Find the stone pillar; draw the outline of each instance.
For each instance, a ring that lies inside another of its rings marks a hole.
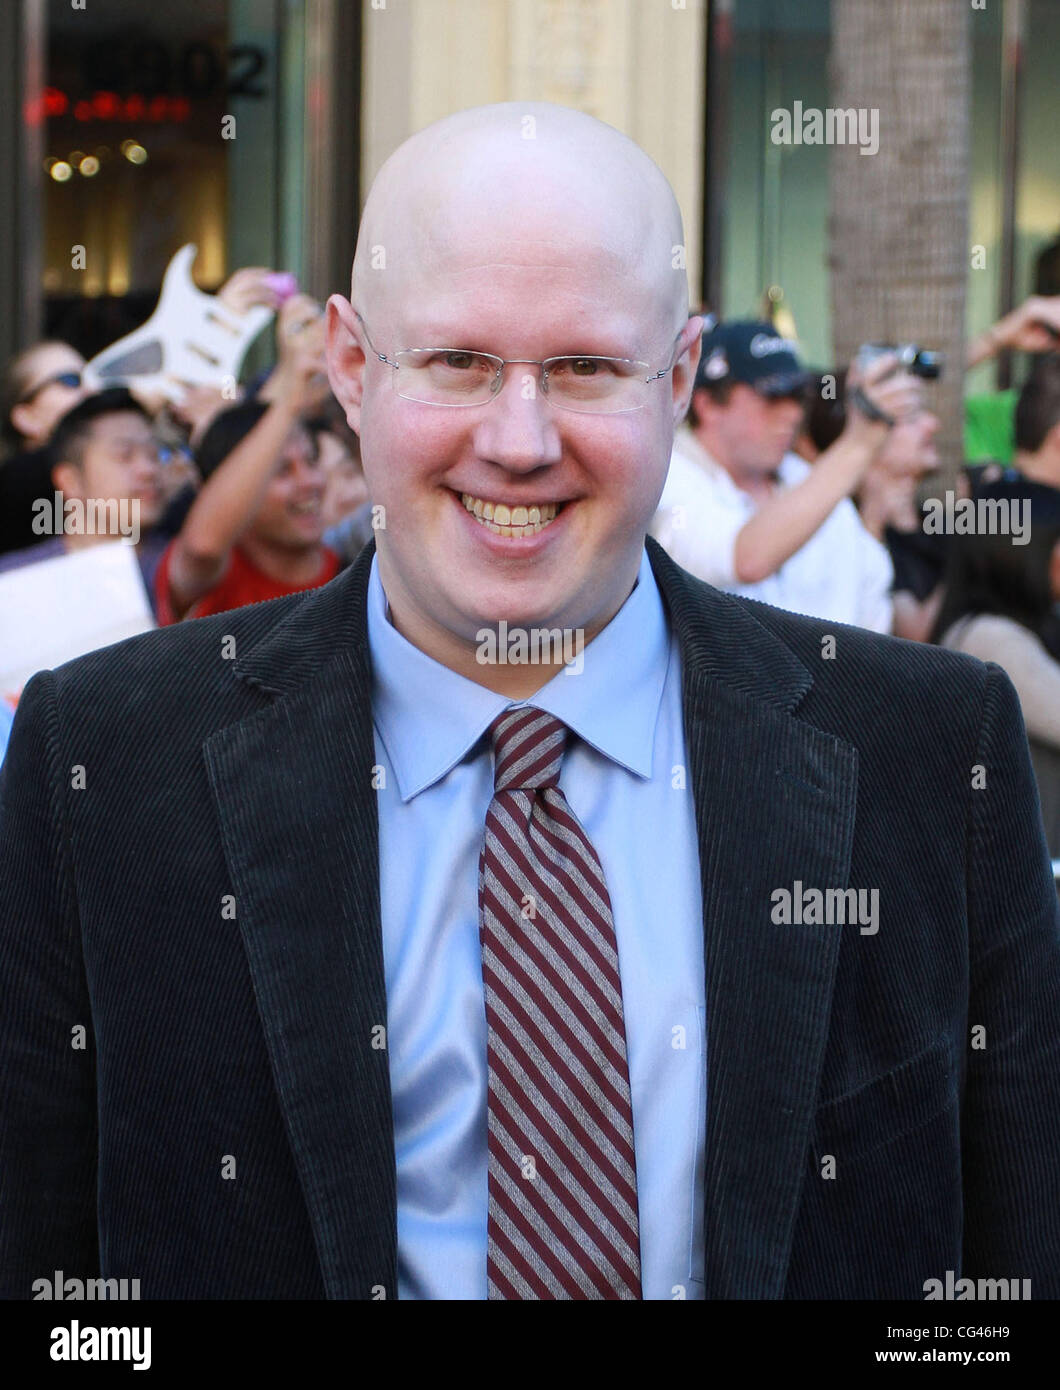
[[[702,292],[699,284],[704,146],[704,77],[707,0],[363,0],[362,198],[385,157],[408,135],[446,114],[471,106],[505,100],[549,100],[584,110],[630,135],[659,163],[675,189],[684,218],[690,288],[695,303]]]

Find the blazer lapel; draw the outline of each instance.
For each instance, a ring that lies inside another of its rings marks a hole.
[[[783,1292],[797,1207],[806,1165],[841,935],[850,926],[774,925],[772,895],[776,889],[845,887],[848,879],[856,797],[856,748],[795,717],[793,711],[813,682],[807,668],[742,605],[691,578],[649,539],[652,566],[682,646],[685,728],[698,831],[705,938],[707,1040],[707,1132],[705,1220],[707,1298],[780,1298]]]
[[[347,573],[313,595],[269,633],[236,668],[239,676],[272,698],[259,711],[209,737],[204,749],[236,902],[236,919],[244,941],[279,1098],[311,1219],[328,1298],[336,1299],[397,1298],[395,1160],[385,1028],[387,1019],[380,918],[377,811],[372,779],[374,752],[365,598],[372,551],[370,546]]]

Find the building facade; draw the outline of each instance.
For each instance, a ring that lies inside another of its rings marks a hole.
[[[66,338],[88,356],[150,316],[170,257],[186,242],[198,246],[193,278],[202,289],[214,290],[240,265],[267,265],[292,271],[313,295],[347,292],[362,196],[386,155],[411,132],[454,109],[496,100],[551,99],[589,111],[634,137],[665,169],[683,207],[692,298],[730,316],[760,312],[764,304],[783,305],[813,361],[829,361],[828,148],[820,145],[779,145],[771,139],[771,114],[780,107],[828,107],[829,0],[428,0],[20,0],[0,7],[0,120],[8,152],[0,179],[0,350],[6,355],[44,335]],[[1060,228],[1060,143],[1055,138],[1056,97],[1051,55],[1060,41],[1060,6],[1053,0],[987,0],[973,8],[972,241],[986,252],[968,287],[969,332],[977,331],[1034,288]]]

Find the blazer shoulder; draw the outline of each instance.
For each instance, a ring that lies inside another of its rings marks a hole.
[[[230,663],[241,650],[250,650],[297,609],[313,591],[308,591],[154,629],[97,649],[60,665],[53,670],[57,689],[65,695],[77,692],[120,693],[136,681],[149,681],[164,675],[167,681],[177,682],[194,671],[214,668],[215,661]]]
[[[154,630],[98,650],[60,666],[52,674],[55,699],[65,724],[110,740],[123,725],[136,737],[158,740],[161,728],[171,740],[199,742],[215,729],[258,710],[273,697],[319,675],[336,657],[359,655],[350,668],[352,681],[364,679],[363,651],[366,645],[365,599],[373,547],[367,546],[354,564],[320,587]]]
[[[941,690],[980,699],[988,676],[988,663],[968,654],[850,625],[788,612],[750,598],[729,596],[783,643],[812,670],[816,681],[862,686],[870,679],[889,685],[915,686],[926,694]]]
[[[726,593],[690,575],[648,537],[649,554],[685,659],[701,671],[754,697],[783,704],[823,728],[863,739],[869,726],[893,741],[902,735],[902,721],[913,719],[927,729],[943,722],[966,729],[978,721],[989,676],[987,664],[966,655],[849,625],[793,613],[750,598]]]

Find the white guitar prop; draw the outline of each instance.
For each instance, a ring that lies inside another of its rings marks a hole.
[[[108,346],[86,364],[82,377],[92,390],[133,382],[140,389],[161,394],[178,405],[184,400],[186,385],[208,385],[222,388],[226,377],[238,379],[239,369],[252,342],[273,316],[273,309],[256,304],[241,315],[194,285],[190,272],[197,253],[197,245],[188,243],[175,253],[166,270],[159,301],[152,316],[137,329]]]

